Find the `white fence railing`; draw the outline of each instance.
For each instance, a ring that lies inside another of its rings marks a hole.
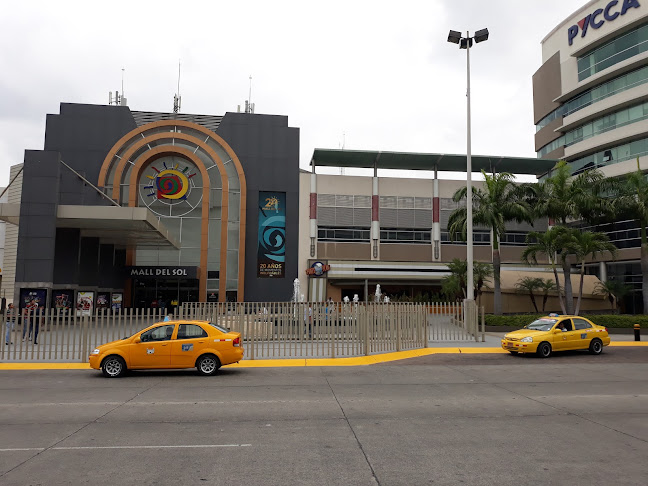
[[[273,303],[187,303],[175,310],[173,317],[179,319],[210,320],[241,334],[247,359],[298,358],[331,358],[367,355],[428,347],[431,342],[478,340],[479,334],[477,319],[467,319],[461,303],[431,304],[394,303],[380,304],[304,303]],[[82,315],[75,311],[47,310],[37,313],[5,313],[0,326],[0,361],[87,361],[90,352],[98,345],[127,337],[148,326],[164,319],[165,314],[162,309],[146,309],[100,310]]]

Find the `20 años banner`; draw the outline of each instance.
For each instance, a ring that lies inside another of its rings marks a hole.
[[[282,192],[259,192],[259,206],[257,270],[257,276],[261,278],[283,278],[285,274],[285,252],[286,230],[286,194]]]

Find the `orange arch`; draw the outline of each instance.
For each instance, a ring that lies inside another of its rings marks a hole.
[[[239,229],[238,282],[237,294],[239,302],[244,300],[245,262],[246,213],[247,203],[247,186],[244,172],[238,156],[225,140],[214,132],[198,124],[182,120],[162,120],[144,125],[126,134],[114,145],[106,156],[100,170],[98,181],[98,187],[104,187],[115,156],[122,147],[133,140],[137,135],[149,130],[161,127],[172,127],[183,126],[203,133],[217,142],[229,156],[236,169],[239,180],[241,194],[240,199]],[[228,201],[228,181],[222,160],[207,144],[189,135],[170,131],[165,133],[159,133],[146,137],[142,136],[142,140],[138,140],[134,143],[137,147],[130,147],[123,155],[118,166],[113,183],[113,198],[118,200],[123,169],[128,160],[137,150],[150,141],[166,138],[170,136],[193,142],[205,150],[218,166],[223,183],[223,211],[229,212],[225,205]],[[225,223],[225,231],[221,231],[221,269],[224,263],[227,267],[226,253],[227,249],[227,218],[222,216],[221,224]],[[223,289],[223,277],[219,281],[219,300],[226,298]],[[151,159],[146,153],[145,160]],[[204,168],[202,162],[197,167]],[[223,246],[223,237],[226,241]]]
[[[129,206],[133,207],[137,206],[137,196],[138,182],[145,164],[146,163],[168,155],[179,156],[194,163],[201,173],[203,180],[201,216],[200,270],[199,281],[199,292],[200,298],[206,300],[207,288],[207,275],[205,271],[207,267],[208,255],[209,200],[210,190],[209,177],[206,169],[197,156],[184,148],[175,146],[158,146],[147,152],[137,160],[130,175],[129,188]],[[224,279],[219,281],[219,298],[225,287]],[[221,239],[223,231],[223,220],[221,220]],[[221,249],[221,259],[222,257],[222,247]],[[220,274],[226,273],[226,267],[224,272]]]

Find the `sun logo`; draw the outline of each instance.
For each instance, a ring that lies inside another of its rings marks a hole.
[[[145,176],[151,180],[151,184],[143,187],[150,191],[147,196],[159,199],[181,200],[185,199],[190,188],[189,180],[197,174],[188,174],[189,166],[185,167],[182,171],[178,170],[180,164],[176,164],[169,169],[164,161],[164,170],[160,171],[154,166],[150,167],[156,172],[152,175]]]
[[[263,209],[266,210],[275,210],[278,214],[279,210],[279,201],[277,197],[273,197],[269,198],[266,198],[266,203]]]

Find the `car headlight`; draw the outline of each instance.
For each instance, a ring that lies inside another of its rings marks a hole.
[[[525,343],[529,343],[533,342],[533,338],[529,336],[529,337],[522,338],[520,341]]]
[[[100,352],[101,351],[97,348],[95,348],[92,352],[93,355],[98,355]]]

